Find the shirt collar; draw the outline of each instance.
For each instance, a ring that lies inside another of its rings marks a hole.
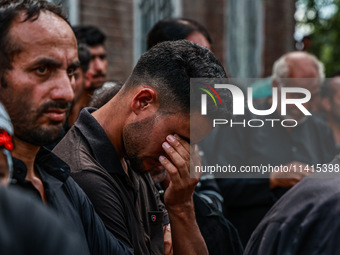
[[[118,174],[122,174],[126,175],[122,167],[120,159],[115,149],[107,135],[102,127],[97,121],[91,114],[98,109],[88,107],[83,109],[80,113],[79,117],[74,126],[80,131],[86,141],[87,141],[90,148],[95,159],[101,164],[104,169],[110,173]]]
[[[68,165],[53,153],[46,148],[42,147],[39,151],[36,157],[35,162],[35,169],[38,171],[42,179],[45,175],[44,171],[45,172],[53,176],[57,179],[62,182],[66,181],[70,174],[70,169]],[[24,182],[27,174],[27,168],[23,161],[13,157],[13,162],[14,168],[13,175],[13,179],[15,179],[19,182]]]

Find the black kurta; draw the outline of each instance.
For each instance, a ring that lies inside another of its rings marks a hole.
[[[299,255],[306,255],[323,254],[327,255],[340,254],[340,247],[339,243],[340,237],[340,222],[339,218],[340,212],[340,173],[332,175],[321,173],[314,173],[300,182],[291,189],[274,205],[261,222],[252,235],[247,246],[244,254],[268,255],[273,254],[278,255],[282,254]],[[339,169],[340,165],[340,158],[339,154],[331,164]],[[321,175],[329,177],[326,179],[320,177]]]
[[[68,166],[54,154],[46,149],[42,148],[39,152],[36,158],[34,167],[40,176],[44,186],[48,206],[54,209],[59,217],[80,237],[80,245],[77,246],[81,254],[132,254],[130,250],[118,240],[107,230],[99,217],[95,212],[93,206],[85,194],[70,176],[70,170]],[[14,159],[14,171],[13,178],[15,182],[13,185],[23,188],[25,191],[35,195],[41,202],[41,198],[38,192],[31,183],[25,180],[27,169],[24,163],[18,159]]]
[[[67,163],[70,165],[72,176],[89,197],[94,206],[96,211],[102,219],[106,226],[112,233],[129,247],[133,249],[135,254],[163,254],[163,246],[164,242],[163,225],[169,222],[168,215],[163,203],[160,201],[158,193],[149,174],[138,174],[130,169],[128,177],[122,167],[121,162],[114,147],[101,126],[91,114],[96,109],[86,108],[81,111],[77,121],[59,144],[55,147],[54,152]]]

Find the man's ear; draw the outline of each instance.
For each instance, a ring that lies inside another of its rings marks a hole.
[[[159,102],[158,101],[157,93],[153,88],[147,87],[142,87],[144,88],[139,89],[135,95],[132,101],[131,108],[133,112],[137,115],[143,111],[151,108],[152,107],[158,107]]]

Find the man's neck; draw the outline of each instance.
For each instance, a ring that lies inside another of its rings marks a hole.
[[[93,116],[98,122],[104,130],[106,134],[110,140],[116,151],[118,155],[121,160],[125,157],[125,153],[122,142],[123,126],[122,120],[126,119],[121,110],[120,106],[115,104],[114,102],[110,102],[93,113],[92,114]]]
[[[33,145],[23,141],[16,137],[15,142],[15,148],[12,153],[13,157],[14,157],[24,162],[27,168],[27,173],[25,179],[31,182],[33,186],[37,189],[41,196],[42,200],[46,203],[46,198],[44,190],[44,187],[41,178],[38,173],[34,170],[34,165],[35,159],[40,148],[40,146]]]
[[[12,154],[15,158],[19,159],[24,162],[27,168],[27,176],[30,176],[34,174],[34,162],[37,154],[40,148],[40,146],[33,145],[23,141],[16,137],[15,140],[15,147],[12,153]]]

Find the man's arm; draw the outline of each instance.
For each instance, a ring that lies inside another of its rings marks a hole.
[[[201,234],[195,218],[193,198],[193,191],[200,178],[190,178],[190,164],[195,164],[190,156],[190,145],[185,141],[177,136],[168,135],[166,141],[162,146],[168,157],[160,156],[160,162],[166,169],[170,177],[170,183],[165,193],[164,198],[168,210],[171,226],[173,249],[174,254],[209,254],[204,240]]]
[[[88,244],[91,254],[132,254],[131,250],[106,229],[105,225],[95,211],[93,206],[89,199],[80,187],[70,178],[71,183],[72,182],[70,186],[73,186],[75,190],[72,193],[77,196],[75,202],[77,203],[79,212],[80,214]]]

